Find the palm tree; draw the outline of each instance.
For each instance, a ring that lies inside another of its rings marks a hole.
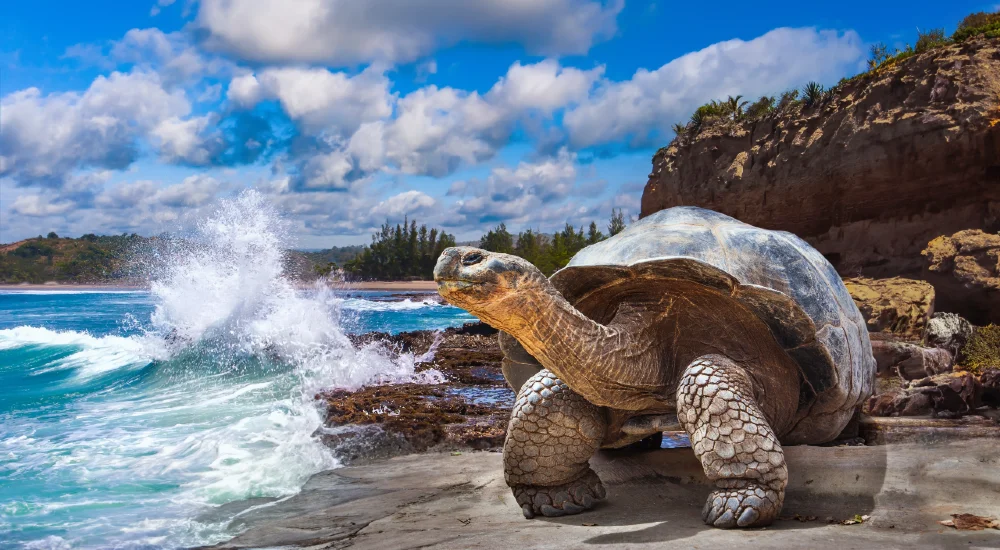
[[[743,96],[741,95],[734,96],[736,97],[731,96],[721,105],[725,115],[731,118],[734,122],[739,120],[743,117],[744,111],[744,107],[749,103],[746,101],[740,101]]]

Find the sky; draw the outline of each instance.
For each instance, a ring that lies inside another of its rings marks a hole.
[[[366,243],[379,225],[415,219],[470,240],[502,222],[510,229],[553,231],[568,223],[605,225],[614,208],[636,217],[654,152],[673,138],[671,127],[710,99],[772,95],[816,81],[828,86],[863,70],[872,43],[900,47],[915,41],[918,29],[944,28],[949,35],[964,15],[998,6],[968,1],[730,2],[669,2],[662,0],[256,0],[5,1],[0,9],[0,243],[53,232],[63,235],[180,232],[211,211],[218,200],[254,187],[287,218],[298,247],[315,248]]]

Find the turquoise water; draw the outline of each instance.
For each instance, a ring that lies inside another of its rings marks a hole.
[[[0,548],[177,548],[216,543],[235,535],[225,529],[230,519],[207,513],[217,524],[195,519],[218,505],[254,497],[282,497],[296,493],[310,474],[339,465],[314,434],[324,426],[314,396],[319,390],[376,383],[442,381],[441,374],[429,369],[415,375],[415,366],[428,358],[402,353],[377,342],[358,348],[347,338],[350,333],[444,328],[474,320],[464,312],[422,296],[392,297],[385,293],[339,293],[324,287],[299,289],[284,272],[288,228],[258,193],[250,191],[220,203],[218,209],[179,239],[162,243],[150,265],[135,266],[150,282],[149,291],[91,292],[44,292],[0,291]]]
[[[105,547],[179,547],[216,542],[231,536],[221,524],[201,524],[192,519],[212,506],[250,497],[292,495],[309,475],[337,463],[312,435],[322,422],[310,396],[319,388],[356,386],[373,379],[411,379],[415,358],[377,347],[353,349],[343,333],[443,328],[472,320],[466,313],[417,295],[393,302],[386,293],[341,293],[299,290],[287,313],[247,314],[238,322],[219,314],[224,330],[190,339],[167,336],[185,328],[179,324],[167,331],[153,319],[164,312],[162,292],[0,292],[0,480],[0,547],[52,548]],[[323,311],[321,323],[281,326],[308,316],[309,307]]]

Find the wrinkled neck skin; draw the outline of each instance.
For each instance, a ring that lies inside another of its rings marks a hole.
[[[672,411],[674,407],[662,373],[660,351],[651,325],[656,316],[648,311],[622,306],[613,320],[606,325],[599,324],[578,311],[552,286],[542,286],[514,293],[491,305],[488,311],[478,315],[495,327],[515,337],[528,352],[576,392],[595,405],[622,410]]]

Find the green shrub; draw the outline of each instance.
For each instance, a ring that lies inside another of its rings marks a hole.
[[[870,46],[870,56],[867,65],[869,70],[873,70],[878,68],[892,57],[895,52],[890,50],[888,46],[880,42]]]
[[[726,110],[722,103],[712,100],[711,102],[698,107],[691,117],[690,122],[697,131],[700,128],[714,118],[719,118],[725,116]]]
[[[940,29],[933,29],[926,32],[922,32],[918,31],[918,38],[914,47],[915,53],[921,53],[930,49],[948,44],[948,39],[945,37],[944,30],[939,28]]]
[[[807,107],[812,107],[819,104],[824,98],[824,90],[823,86],[813,80],[806,85],[802,92],[804,102]]]
[[[782,110],[790,106],[798,100],[799,92],[796,88],[796,90],[789,90],[782,93],[779,99],[777,107],[778,110]]]
[[[746,109],[746,118],[753,120],[759,120],[772,113],[776,110],[776,99],[772,96],[762,96],[755,102]]]
[[[988,14],[983,13],[975,14],[966,17],[952,36],[953,42],[961,42],[973,36],[983,35],[989,38],[994,38],[1000,35],[1000,12],[996,13]],[[974,18],[970,23],[970,18]]]
[[[956,32],[959,32],[971,29],[979,28],[987,26],[991,24],[1000,22],[1000,12],[990,13],[982,12],[978,12],[966,16],[958,25]]]
[[[979,373],[988,368],[995,367],[1000,367],[1000,326],[992,325],[978,328],[969,339],[961,352],[960,364],[967,370],[974,373]]]

